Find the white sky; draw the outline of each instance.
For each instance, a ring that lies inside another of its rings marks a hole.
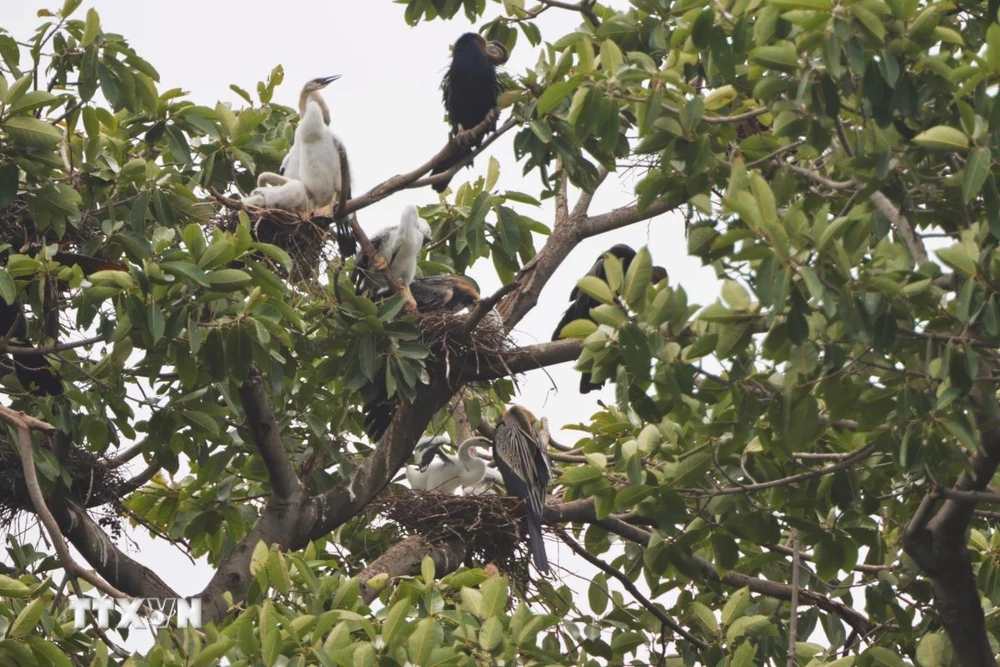
[[[448,140],[439,85],[449,59],[449,46],[471,27],[461,12],[450,22],[437,20],[410,28],[403,19],[404,6],[385,0],[285,0],[281,2],[181,0],[161,1],[87,0],[74,16],[82,19],[90,6],[98,9],[104,31],[123,34],[139,54],[157,68],[161,76],[160,91],[179,86],[197,103],[212,106],[219,100],[231,102],[237,108],[246,104],[228,88],[231,82],[252,92],[278,63],[284,67],[285,79],[274,101],[294,107],[302,84],[313,77],[339,74],[343,77],[324,91],[331,110],[331,126],[349,150],[355,195],[388,178],[422,164]],[[537,307],[517,326],[516,336],[521,345],[547,341],[566,304],[569,291],[602,250],[616,243],[650,247],[655,263],[667,267],[672,285],[682,284],[691,303],[708,304],[718,296],[718,283],[713,272],[687,256],[681,217],[667,215],[582,242],[544,288]],[[600,399],[613,403],[613,386],[582,396],[578,392],[579,376],[568,363],[521,376],[519,403],[549,420],[555,437],[570,444],[577,436],[560,430],[564,424],[588,420]],[[183,595],[199,591],[212,575],[207,565],[193,566],[165,543],[134,532],[138,548],[128,550]],[[359,213],[359,221],[370,232],[396,222],[405,204],[426,205],[438,200],[431,188],[403,191]],[[540,188],[536,171],[522,179],[521,165],[514,162],[511,130],[486,152],[498,158],[502,168],[498,189],[515,189],[536,195]],[[42,21],[35,16],[39,8],[58,9],[62,2],[7,1],[0,26],[25,41]],[[618,181],[613,174],[594,198],[592,214],[632,203],[634,180]],[[553,41],[581,23],[576,13],[552,9],[537,19],[544,38]],[[521,34],[505,70],[516,77],[537,61],[538,53]],[[487,294],[500,286],[489,261],[481,261],[469,272]],[[549,542],[550,560],[585,576],[586,563],[572,563],[567,551]],[[489,159],[485,154],[453,180],[453,187],[484,173]],[[524,213],[551,225],[552,205],[549,199],[540,211],[529,208]],[[140,649],[144,633],[138,632],[129,646]],[[606,5],[628,6],[623,0],[604,1]],[[489,3],[490,17],[500,5]]]

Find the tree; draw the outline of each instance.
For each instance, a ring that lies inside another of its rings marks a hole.
[[[134,664],[374,664],[603,663],[945,665],[996,665],[999,550],[991,484],[1000,460],[998,382],[1000,198],[994,161],[1000,45],[997,5],[891,0],[771,0],[722,4],[635,0],[626,8],[548,0],[407,0],[405,20],[494,16],[481,31],[509,48],[536,50],[539,65],[508,83],[497,135],[510,132],[531,187],[527,193],[495,190],[500,162],[423,213],[436,233],[424,272],[458,271],[486,259],[509,287],[495,295],[507,330],[531,311],[548,279],[580,240],[674,211],[688,223],[688,251],[716,269],[723,299],[701,308],[675,281],[650,285],[653,256],[643,249],[628,270],[609,260],[606,280],[580,283],[602,305],[570,328],[571,339],[519,348],[475,348],[468,336],[487,309],[436,323],[405,313],[400,295],[378,304],[353,294],[348,273],[321,242],[328,216],[306,221],[242,209],[225,195],[250,191],[255,173],[277,167],[291,140],[296,113],[270,101],[283,73],[277,69],[240,108],[199,106],[157,86],[157,71],[75,0],[69,0],[24,44],[0,32],[0,220],[7,254],[0,299],[26,305],[33,348],[9,341],[3,352],[44,356],[64,380],[64,396],[35,397],[5,372],[0,500],[6,522],[21,511],[41,520],[52,548],[39,550],[10,535],[0,587],[0,654],[9,664],[118,664],[114,643],[93,628],[73,629],[66,594],[87,583],[106,593],[150,598],[201,597],[208,628],[160,631],[155,649]],[[579,426],[581,439],[552,453],[558,476],[546,512],[550,532],[600,571],[583,598],[565,585],[526,577],[516,535],[519,505],[495,496],[437,499],[390,485],[425,430],[488,431],[512,399],[512,375],[576,358],[578,367],[615,384],[615,401]],[[175,591],[114,541],[124,519],[206,558],[217,573],[204,591]],[[437,157],[350,199],[340,213],[355,213],[403,188],[426,186]],[[593,191],[625,167],[641,173],[633,206],[592,212]],[[395,403],[391,426],[377,444],[362,439],[361,405],[382,393]],[[535,17],[564,10],[580,14],[576,32],[542,38]],[[112,263],[96,273],[58,253],[68,250]],[[142,456],[146,469],[123,480],[121,466]]]

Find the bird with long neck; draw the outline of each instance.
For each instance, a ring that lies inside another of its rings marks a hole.
[[[536,419],[532,413],[519,406],[513,406],[502,415],[495,430],[493,442],[493,457],[508,493],[524,500],[525,520],[528,543],[536,568],[541,572],[547,572],[549,567],[541,530],[545,505],[546,491],[551,475],[548,459],[539,434],[534,425]]]
[[[499,83],[495,66],[505,63],[509,56],[507,49],[496,41],[487,42],[480,34],[470,32],[462,35],[454,45],[451,64],[442,82],[444,104],[451,125],[453,149],[446,158],[431,171],[432,176],[446,172],[472,153],[473,148],[481,144],[485,132],[472,138],[468,133],[492,115],[492,122],[489,129],[495,129]],[[449,186],[450,178],[432,186],[435,191],[442,192]]]
[[[405,208],[398,225],[394,225],[381,230],[371,238],[372,245],[385,260],[389,271],[396,277],[403,287],[408,287],[415,277],[419,252],[431,238],[431,227],[420,217],[416,207],[411,205]],[[367,288],[376,293],[387,288],[387,282],[384,277],[372,269],[374,259],[361,252],[357,258],[353,275],[359,294]]]
[[[431,446],[434,450],[428,449],[423,452],[424,461],[430,456],[432,461],[424,466],[407,467],[406,476],[412,489],[445,493],[453,493],[459,489],[476,487],[482,483],[487,474],[486,462],[474,454],[475,447],[480,444],[489,444],[489,440],[481,437],[473,437],[462,442],[458,448],[456,457],[441,453],[439,442]],[[441,458],[433,460],[435,455]]]

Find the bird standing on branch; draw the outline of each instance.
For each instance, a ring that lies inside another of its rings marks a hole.
[[[63,394],[63,386],[60,378],[42,354],[12,354],[11,356],[15,373],[22,386],[30,393],[37,396],[54,396]],[[14,346],[23,347],[32,347],[28,334],[23,304],[16,299],[10,304],[0,298],[0,336]]]
[[[558,324],[552,336],[553,341],[558,340],[564,327],[574,320],[581,319],[591,319],[590,310],[600,305],[598,301],[581,291],[578,286],[574,286],[570,294],[571,305],[567,309]],[[637,253],[633,248],[623,244],[616,244],[601,254],[585,276],[593,276],[605,281],[607,277],[604,264],[607,255],[612,255],[621,260],[623,273],[628,271],[630,265]],[[604,382],[593,383],[589,372],[582,372],[579,389],[581,394],[585,394],[603,387]],[[666,271],[662,267],[653,266],[652,281],[654,285],[666,277]]]
[[[487,466],[485,461],[474,454],[474,448],[481,443],[489,444],[489,440],[481,437],[473,437],[462,442],[458,448],[456,457],[440,452],[441,445],[451,440],[441,437],[419,442],[415,452],[420,454],[420,465],[406,468],[406,476],[413,490],[434,491],[451,494],[460,489],[471,489],[480,485],[487,475]],[[424,442],[428,443],[424,448],[419,447]]]
[[[410,291],[417,305],[418,311],[422,313],[445,311],[456,313],[464,309],[471,309],[481,299],[480,294],[471,281],[460,275],[439,275],[429,277],[415,278],[409,285]]]
[[[541,531],[542,519],[545,507],[546,490],[551,477],[548,459],[539,434],[534,425],[536,420],[533,414],[520,406],[512,406],[502,416],[495,430],[493,442],[493,457],[508,492],[524,500],[528,543],[536,568],[541,572],[547,572],[549,568]]]
[[[449,155],[431,171],[432,176],[447,171],[471,154],[474,148],[481,144],[485,132],[471,137],[468,132],[492,116],[490,130],[495,129],[497,114],[497,98],[499,87],[496,66],[505,62],[509,56],[507,49],[498,42],[488,42],[478,33],[465,33],[456,42],[453,49],[452,61],[442,83],[444,105],[452,128],[451,135],[453,149]],[[450,178],[432,186],[435,191],[444,192],[450,182]]]
[[[418,255],[423,245],[430,241],[432,237],[430,226],[419,215],[415,206],[407,206],[403,212],[400,223],[381,230],[371,238],[372,245],[386,261],[388,268],[404,287],[409,286],[415,277]],[[362,253],[358,255],[352,277],[360,293],[367,289],[376,294],[387,288],[388,283],[381,274],[373,269],[374,259]]]
[[[282,163],[280,173],[264,172],[258,176],[258,187],[243,202],[248,204],[299,211],[338,205],[341,191],[344,187],[344,171],[341,164],[342,154],[347,155],[340,141],[329,128],[330,120],[329,109],[319,92],[341,75],[315,78],[307,82],[300,93],[299,104],[300,120],[296,130],[292,146]],[[337,238],[343,255],[350,256],[357,251],[347,217],[337,217]]]

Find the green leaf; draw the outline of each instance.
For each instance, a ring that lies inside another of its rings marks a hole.
[[[504,637],[504,628],[498,617],[489,617],[483,624],[479,632],[479,643],[482,648],[487,651],[492,651],[500,645]]]
[[[249,274],[242,270],[226,268],[210,272],[207,277],[210,287],[213,291],[222,292],[231,292],[239,290],[251,282],[252,278]]]
[[[32,635],[27,639],[32,651],[42,659],[38,664],[48,667],[72,667],[73,663],[69,657],[55,644],[51,640],[36,635]]]
[[[407,625],[406,620],[412,606],[411,601],[405,597],[396,601],[390,608],[382,625],[381,634],[387,648],[392,649],[402,640],[404,631]]]
[[[750,50],[749,55],[750,59],[763,66],[783,71],[793,71],[799,68],[799,57],[794,44],[786,40],[773,45],[760,46]]]
[[[921,638],[917,647],[916,656],[918,662],[921,667],[946,667],[952,664],[952,657],[953,649],[944,631],[927,634]]]
[[[574,80],[569,80],[555,83],[547,87],[539,97],[536,107],[537,113],[541,115],[547,114],[553,110],[577,87],[578,83]]]
[[[748,587],[743,587],[732,594],[727,601],[722,611],[721,619],[723,626],[728,626],[732,625],[734,621],[742,615],[749,605],[750,599],[750,591]]]
[[[593,320],[577,319],[564,326],[560,332],[560,338],[569,338],[584,339],[597,330],[598,325]]]
[[[56,147],[62,139],[63,135],[61,131],[49,123],[34,118],[30,116],[16,116],[7,119],[0,127],[5,130],[16,143],[26,147],[51,149]]]
[[[352,659],[352,663],[353,667],[375,667],[378,663],[376,650],[371,642],[362,642],[355,650]]]
[[[612,304],[614,301],[614,295],[608,285],[602,280],[594,276],[585,276],[577,281],[577,287],[587,295],[604,304]]]
[[[978,195],[989,173],[992,157],[990,148],[980,147],[971,151],[963,169],[962,190],[964,202],[968,203]],[[996,27],[996,23],[990,27]]]
[[[444,630],[434,617],[426,617],[419,622],[407,641],[408,654],[411,662],[416,665],[425,665],[433,650],[442,644],[444,637]]]
[[[500,576],[494,576],[487,580],[480,588],[482,596],[479,615],[482,619],[487,619],[500,613],[506,608],[508,592],[508,582],[506,577]]]
[[[621,292],[626,303],[636,311],[644,304],[646,295],[652,281],[652,259],[648,249],[645,245],[640,249],[631,263],[625,277]]]
[[[87,47],[96,39],[100,32],[100,22],[98,13],[92,8],[87,11],[83,35],[81,41],[82,46]]]
[[[205,272],[192,263],[184,261],[163,261],[159,265],[165,272],[183,279],[189,280],[203,287],[210,287],[211,285]]]
[[[206,665],[210,665],[221,664],[221,658],[236,644],[236,640],[223,638],[216,641],[203,648],[191,662],[192,667],[200,667]]]
[[[970,277],[976,274],[977,270],[977,265],[976,258],[972,256],[969,248],[963,243],[957,243],[949,247],[936,251],[936,253],[943,262],[966,277]]]
[[[938,125],[919,134],[912,139],[913,143],[931,151],[965,151],[969,145],[969,139],[965,133],[953,127],[942,125]]]
[[[35,629],[45,609],[45,603],[43,598],[38,597],[25,606],[13,622],[7,634],[8,637],[15,639],[25,636]]]

